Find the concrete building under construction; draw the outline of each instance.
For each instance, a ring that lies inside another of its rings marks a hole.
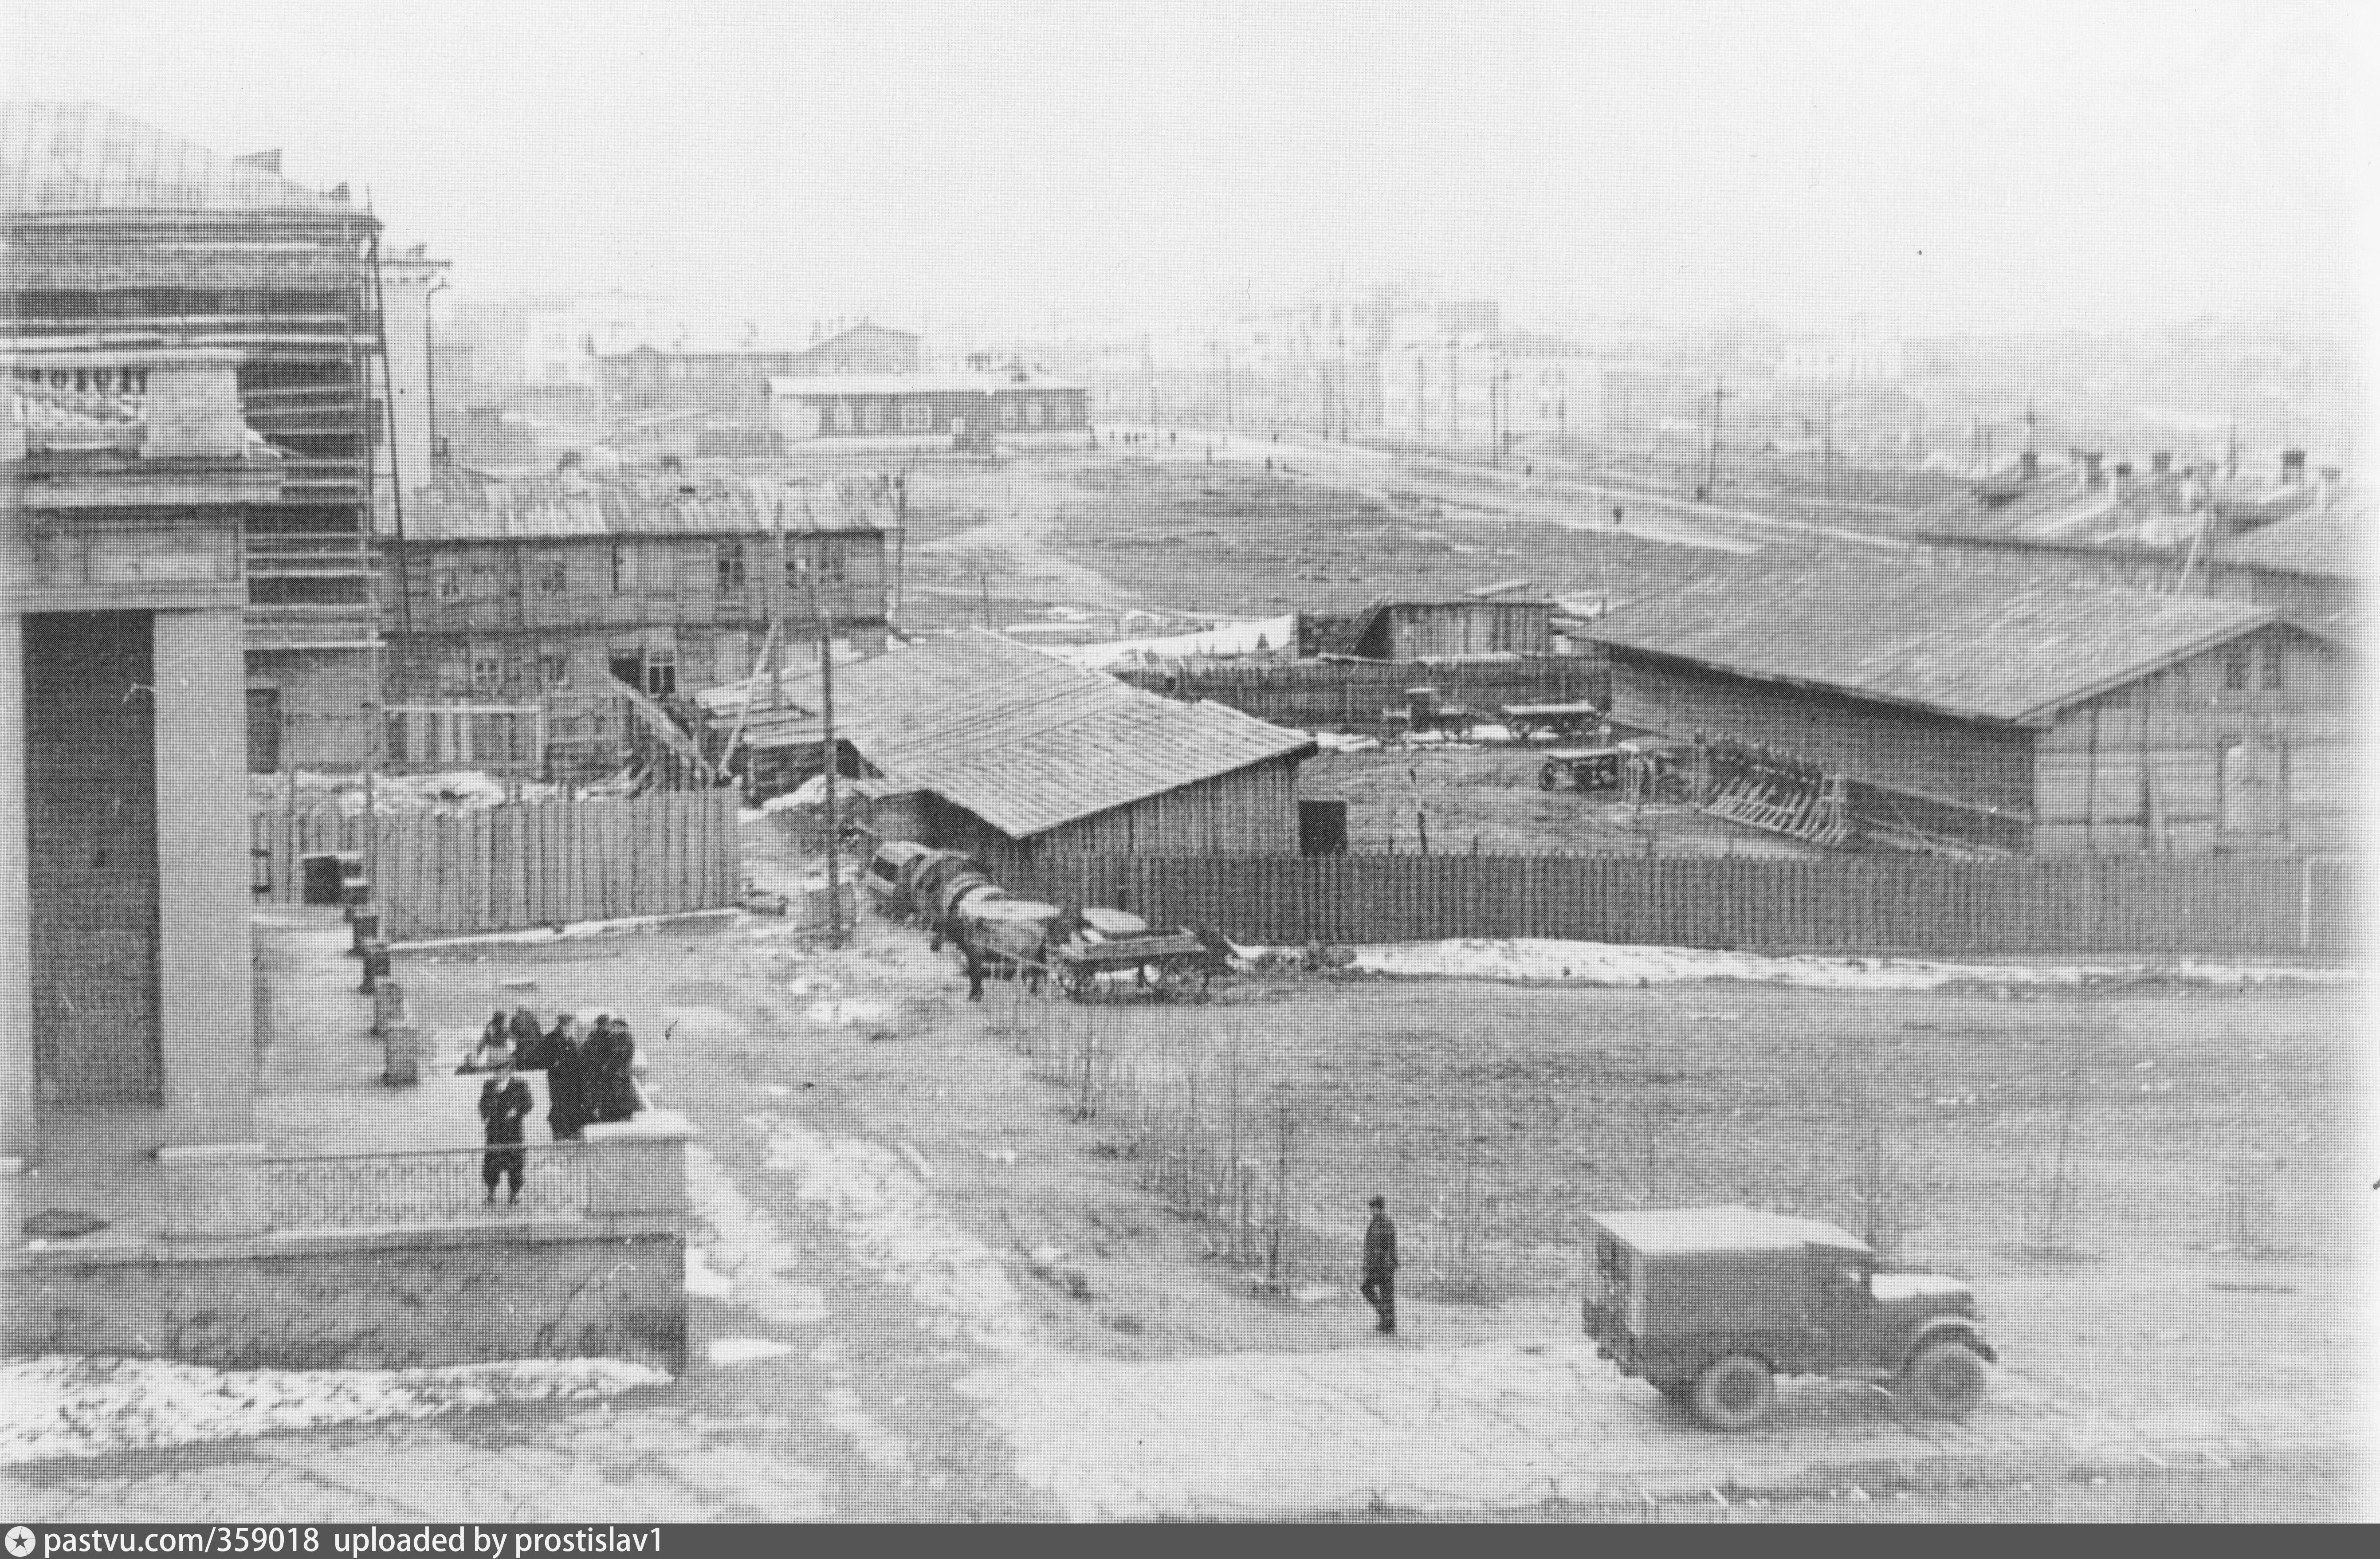
[[[390,386],[380,303],[379,223],[341,187],[319,191],[281,177],[278,152],[223,156],[98,104],[15,102],[0,107],[0,347],[35,352],[209,347],[237,353],[240,410],[248,427],[281,452],[280,495],[250,515],[243,527],[247,707],[251,765],[358,766],[371,753],[378,573],[376,531],[395,524],[404,479],[402,441],[388,437],[391,403],[427,396]]]

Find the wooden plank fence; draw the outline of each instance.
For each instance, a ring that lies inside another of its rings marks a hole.
[[[1609,669],[1602,655],[1520,656],[1500,660],[1379,663],[1304,661],[1266,665],[1220,666],[1176,672],[1142,667],[1116,673],[1122,681],[1183,700],[1212,700],[1269,722],[1299,728],[1377,732],[1384,726],[1383,710],[1405,707],[1408,687],[1436,686],[1442,703],[1464,705],[1492,718],[1500,705],[1587,700],[1608,708],[1610,701]]]
[[[1172,857],[1113,855],[1048,859],[1009,890],[1051,902],[1121,907],[1160,923],[1210,924],[1236,941],[1267,944],[1362,944],[1462,938],[1535,938],[1778,951],[1998,955],[2137,953],[2349,957],[2358,947],[2353,864],[2341,859],[2261,857],[1971,862],[1927,859],[1724,859],[1544,855]]]
[[[732,788],[655,791],[641,797],[507,805],[450,813],[384,813],[377,819],[378,878],[373,895],[382,916],[382,934],[395,941],[732,907],[741,892],[741,865],[735,797]],[[321,812],[260,812],[251,816],[251,845],[260,851],[257,878],[275,902],[297,902],[302,895],[298,857],[322,850],[363,850],[362,819]]]

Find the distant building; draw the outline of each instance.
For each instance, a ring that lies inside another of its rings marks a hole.
[[[446,749],[472,708],[541,711],[548,771],[585,773],[614,763],[629,736],[618,684],[662,700],[751,672],[774,621],[783,620],[780,664],[809,662],[822,614],[850,648],[880,649],[886,630],[889,584],[883,539],[895,516],[880,479],[805,481],[705,477],[589,478],[568,472],[531,479],[458,483],[449,495],[409,517],[406,542],[390,549],[397,595],[385,633],[389,761],[400,766],[454,765],[469,756]],[[504,736],[504,759],[525,761],[517,731]]]
[[[561,307],[531,311],[526,320],[524,347],[524,380],[530,390],[578,390],[591,396],[597,387],[597,359],[603,353],[621,350],[638,342],[665,337],[672,329],[668,301],[655,296],[616,292],[577,298]]]
[[[1846,780],[1860,830],[1888,841],[1957,844],[2041,856],[2335,849],[2348,845],[2358,803],[2348,716],[2350,662],[2340,647],[2250,603],[2006,579],[1962,568],[1884,562],[1781,564],[1765,559],[1718,566],[1686,586],[1616,609],[1584,631],[1609,657],[1615,720],[1683,740],[1699,736],[1766,747]]]
[[[1079,445],[1090,437],[1087,386],[1019,369],[998,371],[831,375],[771,379],[771,427],[787,454],[806,449],[858,451],[931,450],[1045,444]]]
[[[669,341],[640,340],[597,352],[596,370],[601,412],[608,419],[659,409],[699,409],[714,417],[761,427],[767,419],[770,378],[916,372],[920,367],[921,336],[864,321],[799,349],[759,345],[758,329],[749,329],[733,342],[680,335]]]
[[[1775,370],[1775,378],[1781,383],[1852,386],[1897,384],[1904,377],[1904,350],[1900,337],[1872,337],[1864,320],[1854,320],[1849,329],[1840,335],[1810,335],[1787,339]]]
[[[1542,655],[1552,653],[1551,620],[1555,605],[1548,600],[1463,597],[1442,599],[1379,599],[1350,615],[1300,615],[1300,655],[1342,654],[1372,660],[1396,662],[1482,656]]]

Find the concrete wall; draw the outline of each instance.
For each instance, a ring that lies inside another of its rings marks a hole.
[[[222,1252],[167,1260],[142,1247],[110,1252],[18,1252],[0,1273],[0,1344],[10,1353],[85,1353],[165,1357],[223,1368],[410,1368],[521,1358],[616,1357],[681,1372],[686,1348],[683,1236],[653,1223],[617,1220],[609,1224],[515,1224],[336,1236],[285,1236],[226,1243]]]

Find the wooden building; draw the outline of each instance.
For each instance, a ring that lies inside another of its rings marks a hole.
[[[1939,841],[2049,855],[2335,849],[2348,843],[2354,808],[2348,659],[2342,648],[2250,603],[2012,579],[1962,568],[1867,561],[1780,566],[1752,558],[1609,615],[1586,631],[1609,657],[1615,720],[1685,740],[1699,737],[1764,747],[1848,781],[1861,832],[1904,842]]]
[[[1315,751],[1312,740],[1214,703],[1168,700],[990,632],[969,630],[836,668],[836,735],[869,774],[922,794],[927,843],[974,853],[996,877],[1012,878],[1038,859],[1085,853],[1293,855],[1300,849],[1296,763]],[[766,690],[756,689],[750,708],[741,684],[709,690],[701,696],[716,731],[741,727],[744,742],[763,751],[790,749],[808,760],[821,745],[819,679],[813,675],[786,685],[783,705],[771,710]]]
[[[1090,439],[1086,386],[1020,369],[994,371],[789,376],[770,380],[771,427],[785,452],[927,451],[994,447],[1081,446]]]
[[[768,421],[770,378],[913,373],[920,368],[921,336],[864,321],[800,348],[760,345],[755,332],[732,341],[674,337],[625,343],[597,352],[596,371],[600,406],[606,421],[653,410],[699,410],[720,420],[759,429]]]
[[[1553,652],[1551,627],[1554,605],[1550,601],[1494,597],[1463,596],[1442,599],[1378,599],[1351,615],[1302,615],[1299,652],[1308,657],[1335,653],[1377,661],[1405,662],[1483,655],[1543,656]]]
[[[630,746],[640,704],[625,697],[622,685],[662,701],[751,670],[782,616],[781,663],[811,664],[820,620],[830,621],[847,652],[878,650],[885,639],[889,587],[884,537],[895,516],[880,478],[800,480],[674,475],[603,479],[562,475],[459,485],[408,519],[405,541],[391,547],[390,575],[398,591],[386,627],[385,700],[391,710],[387,754],[396,765],[454,766],[488,754],[439,745],[437,711],[540,710],[545,745],[575,773],[613,765]],[[501,759],[520,761],[519,739],[504,737]]]

